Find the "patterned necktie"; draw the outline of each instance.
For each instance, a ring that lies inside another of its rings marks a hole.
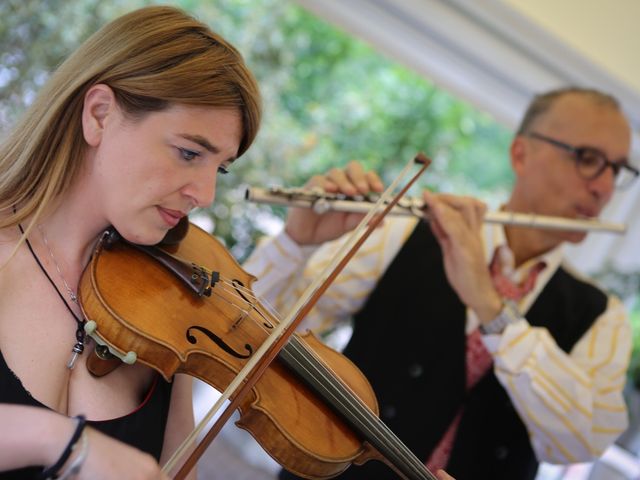
[[[534,288],[538,274],[547,266],[541,260],[523,272],[515,272],[513,254],[507,246],[501,245],[495,249],[489,268],[494,286],[502,298],[510,299],[517,302]],[[466,391],[469,392],[484,376],[491,368],[493,361],[492,356],[483,343],[481,334],[476,327],[467,337],[466,344]],[[447,466],[464,407],[460,407],[452,422],[429,458],[425,463],[428,469],[434,472]]]

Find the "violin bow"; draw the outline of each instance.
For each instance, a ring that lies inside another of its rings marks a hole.
[[[233,398],[208,432],[192,452],[175,476],[173,480],[183,480],[197,462],[240,404],[284,346],[304,318],[369,236],[415,182],[430,165],[431,160],[420,151],[403,169],[395,180],[389,186],[353,231],[334,259],[305,291],[286,318],[279,323],[272,333],[255,352],[225,390],[219,399],[175,452],[163,468],[163,472],[168,473],[174,468],[177,462],[194,443],[197,436],[212,419],[226,400]],[[389,200],[400,181],[414,164],[420,164],[421,168],[393,198]],[[378,213],[384,205],[384,211]]]

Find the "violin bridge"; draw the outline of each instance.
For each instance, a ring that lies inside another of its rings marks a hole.
[[[231,331],[237,328],[247,317],[249,315],[249,311],[245,310],[240,310],[240,314],[236,320],[234,322],[231,327]]]

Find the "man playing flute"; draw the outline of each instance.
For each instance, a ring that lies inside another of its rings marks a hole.
[[[540,461],[561,464],[588,461],[598,457],[627,427],[627,414],[622,394],[631,346],[630,327],[621,301],[572,271],[563,260],[562,244],[582,242],[587,233],[484,224],[485,204],[471,198],[425,192],[424,197],[430,212],[429,223],[413,218],[389,218],[368,240],[304,322],[306,327],[320,333],[352,321],[353,333],[343,352],[367,375],[378,397],[381,419],[433,470],[444,468],[457,479],[534,479]],[[631,137],[629,125],[615,98],[592,89],[566,88],[539,95],[531,102],[508,150],[516,180],[505,210],[571,218],[597,217],[616,189],[634,180],[639,173],[628,164]],[[319,215],[310,210],[291,209],[284,232],[262,243],[244,266],[259,278],[253,289],[284,313],[335,253],[342,239],[333,240],[353,226],[358,215],[334,212]],[[313,178],[308,184],[352,195],[383,190],[379,178],[353,162],[346,168]],[[380,462],[349,468],[338,479],[392,479],[397,475]],[[291,473],[281,472],[281,479],[297,478]]]

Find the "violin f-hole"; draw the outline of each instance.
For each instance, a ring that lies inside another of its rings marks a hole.
[[[249,344],[245,344],[244,347],[247,353],[245,354],[236,351],[219,337],[211,331],[204,327],[198,326],[192,326],[187,329],[186,336],[188,342],[194,345],[198,343],[197,337],[193,335],[192,331],[194,330],[202,332],[205,335],[219,347],[224,351],[233,356],[240,359],[245,359],[250,357],[253,353],[253,347]]]

